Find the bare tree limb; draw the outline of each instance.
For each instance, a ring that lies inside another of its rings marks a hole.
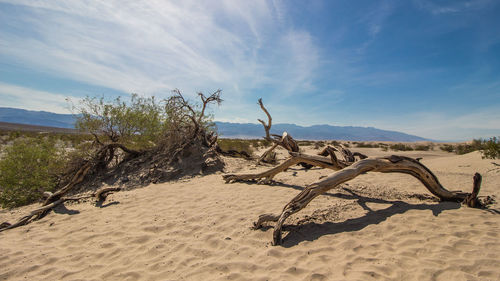
[[[416,178],[434,195],[444,201],[453,201],[462,202],[472,194],[461,192],[453,192],[446,189],[442,186],[435,175],[425,166],[412,158],[392,155],[388,157],[370,159],[369,158],[358,161],[351,165],[334,173],[325,179],[316,182],[308,186],[287,204],[279,215],[266,214],[260,217],[255,224],[255,228],[261,227],[264,222],[271,221],[277,221],[273,234],[273,244],[278,245],[282,243],[282,226],[286,219],[291,215],[301,210],[305,207],[316,197],[336,187],[345,182],[353,179],[359,175],[368,172],[397,173],[403,173],[412,175]],[[474,186],[473,197],[476,198],[479,191],[480,181],[480,176],[474,176]],[[477,208],[481,205],[473,205]]]
[[[266,124],[263,120],[259,119],[258,120],[264,127],[266,135],[265,138],[267,140],[272,141],[272,140],[270,136],[270,129],[272,125],[272,120],[271,116],[267,110],[264,106],[262,99],[263,98],[259,98],[258,103],[263,111],[264,111],[268,118],[268,123]]]
[[[98,190],[90,195],[86,195],[77,197],[62,197],[50,203],[42,205],[42,206],[32,211],[27,215],[19,219],[16,223],[12,224],[5,222],[0,225],[0,232],[18,227],[29,223],[40,218],[55,207],[67,201],[76,201],[89,198],[96,198],[96,200],[101,202],[105,200],[108,195],[112,192],[121,190],[121,188],[113,187],[107,187]]]

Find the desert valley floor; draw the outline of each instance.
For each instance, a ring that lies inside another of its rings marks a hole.
[[[204,176],[197,176],[116,193],[110,196],[103,207],[99,208],[88,202],[68,205],[31,224],[0,233],[0,280],[500,280],[500,203],[493,204],[489,210],[472,209],[454,202],[438,202],[419,181],[408,175],[372,173],[365,174],[313,200],[307,207],[287,220],[282,246],[271,246],[272,226],[252,231],[251,226],[260,214],[277,212],[307,185],[334,172],[316,168],[306,171],[298,165],[275,177],[278,183],[271,185],[244,183],[225,184],[220,173]],[[423,158],[421,162],[432,170],[446,189],[471,191],[474,171],[484,176],[480,195],[492,195],[500,199],[500,161],[483,159],[479,152],[457,155],[441,151],[384,152],[374,148],[354,149],[373,157],[394,154]],[[226,158],[225,172],[236,173],[261,171],[268,168],[242,159]],[[13,221],[35,207],[35,205],[0,212],[0,221]],[[312,147],[306,153],[317,153]],[[281,160],[286,156],[280,151]]]

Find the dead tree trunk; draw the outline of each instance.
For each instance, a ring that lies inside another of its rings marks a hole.
[[[356,160],[354,156],[350,157],[346,157],[345,155],[355,155],[362,159],[368,158],[367,156],[360,153],[352,153],[347,149],[343,149],[344,160],[339,160],[334,151],[339,151],[341,150],[328,145],[319,155],[329,155],[330,157],[311,155],[304,154],[296,152],[289,152],[290,158],[276,167],[264,172],[253,174],[242,174],[238,175],[232,174],[222,175],[226,183],[241,181],[257,181],[260,183],[270,183],[277,174],[284,171],[290,167],[297,164],[302,163],[313,166],[335,170],[339,170],[353,164]]]
[[[263,126],[266,134],[267,135],[263,138],[269,141],[273,142],[272,147],[265,151],[259,158],[257,162],[257,165],[261,163],[266,157],[268,155],[275,149],[280,146],[289,151],[290,152],[299,152],[299,147],[297,143],[286,131],[282,135],[270,134],[270,129],[272,125],[272,119],[270,114],[264,105],[261,98],[257,101],[262,110],[264,111],[268,118],[268,123],[266,124],[263,120],[259,119],[258,120]],[[312,167],[304,163],[298,163],[305,167],[307,169]]]
[[[392,155],[388,157],[372,159],[368,158],[357,162],[334,173],[324,180],[318,181],[308,186],[288,203],[280,214],[267,214],[261,215],[254,225],[256,229],[261,227],[264,222],[273,221],[277,221],[273,234],[273,244],[278,245],[282,243],[282,226],[286,219],[291,215],[301,210],[305,207],[315,198],[331,189],[335,188],[343,183],[353,179],[359,175],[368,172],[397,173],[404,173],[409,174],[415,177],[433,194],[444,201],[453,201],[462,202],[467,199],[468,205],[472,207],[480,207],[481,205],[476,198],[479,191],[481,177],[477,172],[474,178],[474,189],[473,193],[457,192],[453,192],[446,189],[440,184],[436,176],[425,166],[412,158]]]

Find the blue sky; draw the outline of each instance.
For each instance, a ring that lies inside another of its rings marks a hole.
[[[265,117],[256,102],[259,97],[263,98],[276,123],[317,124],[368,126],[399,131],[439,140],[463,140],[500,134],[500,2],[491,0],[463,1],[255,1],[113,1],[48,1],[0,0],[0,106],[14,107],[63,113],[70,111],[65,98],[70,97],[74,102],[87,95],[113,97],[136,93],[166,98],[175,87],[193,99],[198,91],[208,93],[221,87],[225,103],[213,110],[216,120],[257,123],[256,119]]]

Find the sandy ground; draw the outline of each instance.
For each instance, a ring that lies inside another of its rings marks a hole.
[[[273,186],[241,183],[225,184],[220,174],[191,178],[113,194],[102,208],[95,207],[90,202],[68,205],[29,225],[0,233],[0,280],[500,280],[500,225],[499,204],[493,205],[491,211],[467,208],[457,203],[436,201],[417,180],[408,175],[371,173],[363,175],[315,199],[304,209],[287,220],[283,246],[271,246],[272,227],[256,230],[250,229],[254,220],[262,213],[277,212],[307,185],[332,172],[319,169],[305,171],[297,166],[275,177],[281,183]],[[458,156],[440,151],[397,153],[414,157],[423,157],[422,162],[434,172],[447,189],[471,191],[473,172],[480,172],[483,176],[481,195],[493,195],[500,200],[500,161],[483,160],[478,152]],[[253,172],[265,169],[239,159],[228,159],[227,172]],[[10,211],[0,210],[0,221],[13,221],[36,206],[28,206]],[[391,154],[377,149],[352,149],[374,156]]]

